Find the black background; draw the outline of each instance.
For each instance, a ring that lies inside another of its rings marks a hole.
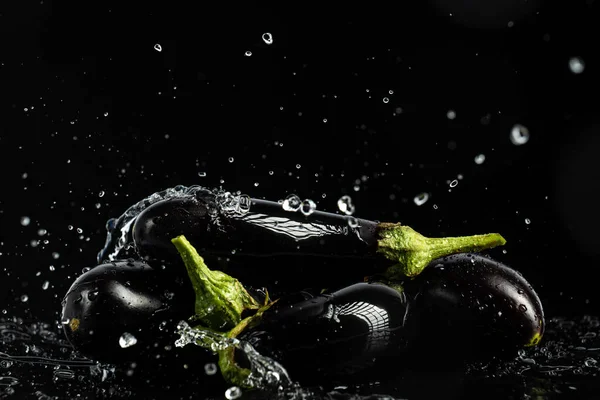
[[[306,4],[163,2],[3,1],[0,7],[0,223],[1,307],[7,314],[48,321],[58,320],[62,296],[81,268],[95,265],[95,257],[105,240],[104,223],[144,196],[177,184],[218,187],[276,200],[292,193],[315,200],[320,210],[334,211],[340,195],[351,195],[359,217],[404,223],[429,236],[501,232],[509,243],[489,253],[522,272],[538,291],[548,316],[597,314],[600,298],[597,290],[599,165],[600,138],[598,92],[600,32],[598,6],[594,1],[506,1],[468,2],[433,1]],[[528,127],[531,140],[519,147],[510,142],[510,132],[515,123]],[[580,57],[586,68],[575,75],[568,66],[571,57]],[[412,199],[423,191],[432,195],[424,205],[416,206]],[[264,32],[272,33],[273,44],[263,42]],[[483,165],[473,162],[478,153],[486,156]],[[28,226],[21,223],[22,216],[31,219]],[[460,175],[456,188],[448,184]]]

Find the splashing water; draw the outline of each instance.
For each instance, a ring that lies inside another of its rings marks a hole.
[[[209,210],[209,215],[214,219],[215,225],[219,226],[219,215],[244,214],[250,210],[251,202],[250,197],[246,195],[235,195],[221,189],[211,189],[198,185],[187,186],[177,185],[177,186],[154,193],[141,200],[128,208],[120,217],[109,219],[106,224],[107,238],[104,246],[97,255],[97,262],[113,261],[122,258],[135,257],[135,250],[132,237],[132,231],[133,225],[138,215],[151,205],[162,200],[174,198],[191,198],[203,192],[215,195],[215,207]]]
[[[183,347],[189,344],[198,345],[205,348],[209,348],[214,352],[233,347],[245,354],[250,364],[251,373],[245,383],[252,388],[279,392],[288,391],[292,388],[300,389],[299,384],[292,382],[287,372],[283,366],[276,361],[257,352],[252,345],[245,341],[234,338],[227,338],[217,333],[211,331],[191,328],[185,321],[180,321],[177,327],[177,332],[181,337],[174,342],[177,347]]]
[[[522,350],[514,360],[497,367],[489,365],[474,365],[467,372],[461,391],[468,392],[474,398],[507,399],[507,388],[511,393],[511,398],[538,399],[596,398],[600,390],[600,319],[595,316],[584,316],[576,319],[554,318],[548,319],[545,337],[539,346]],[[28,323],[17,317],[6,317],[0,320],[0,398],[29,398],[63,400],[75,398],[119,399],[150,398],[148,393],[140,394],[139,389],[117,380],[120,372],[112,365],[100,363],[78,356],[63,338],[59,321],[54,325],[40,322]],[[359,385],[338,386],[331,390],[300,386],[289,377],[285,368],[274,360],[261,355],[249,344],[236,339],[227,339],[219,335],[194,329],[183,323],[178,326],[180,337],[175,345],[181,347],[188,344],[211,343],[216,350],[234,346],[237,350],[245,353],[252,366],[251,383],[257,390],[243,391],[241,399],[308,400],[380,400],[423,399],[421,392],[436,385],[429,375],[419,382],[409,378],[400,377],[392,382],[377,382]],[[190,398],[203,398],[204,392],[198,390],[198,385],[191,383],[177,390],[191,390]],[[198,371],[206,379],[216,379]],[[226,384],[220,398],[225,398]],[[160,371],[155,377],[160,381]],[[372,394],[376,392],[390,394]]]

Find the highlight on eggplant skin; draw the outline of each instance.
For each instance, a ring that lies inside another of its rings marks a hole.
[[[316,212],[307,217],[300,213],[285,211],[278,202],[250,199],[250,212],[223,214],[215,203],[215,194],[207,191],[198,191],[195,196],[183,196],[165,199],[150,205],[137,216],[132,228],[132,240],[140,257],[170,266],[177,266],[180,262],[180,257],[171,242],[172,238],[181,235],[185,236],[213,269],[222,270],[252,286],[267,286],[275,290],[278,285],[290,287],[295,291],[313,285],[317,275],[322,287],[343,286],[362,280],[365,274],[365,264],[383,272],[389,262],[376,254],[373,244],[376,222],[360,220],[362,224],[354,230],[348,225],[347,216],[322,212]],[[185,276],[185,268],[170,270],[176,275]],[[294,232],[301,235],[299,239],[292,236]]]
[[[366,375],[365,371],[374,370],[383,371],[388,364],[401,355],[406,345],[403,327],[407,303],[403,293],[383,284],[362,282],[343,288],[332,293],[315,295],[305,292],[289,296],[296,301],[283,298],[264,314],[261,323],[255,328],[245,332],[241,338],[251,343],[261,354],[270,356],[283,364],[294,379],[298,379],[303,383],[322,383],[325,377],[347,379],[349,375],[354,380]]]
[[[62,302],[62,319],[65,336],[75,349],[83,355],[98,361],[118,363],[155,359],[159,356],[166,356],[164,349],[165,345],[170,345],[177,337],[173,328],[178,321],[186,318],[193,313],[194,294],[189,282],[178,283],[168,279],[162,274],[143,261],[131,260],[120,260],[96,266],[79,276],[70,287]]]
[[[429,349],[433,352],[442,353],[451,353],[478,360],[514,357],[518,349],[538,344],[543,335],[545,326],[544,314],[541,302],[536,292],[520,273],[502,263],[480,254],[465,253],[440,258],[431,263],[418,277],[405,283],[407,295],[410,299],[405,326],[415,348]]]

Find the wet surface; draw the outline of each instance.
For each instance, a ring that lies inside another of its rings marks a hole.
[[[552,318],[548,322],[545,338],[538,347],[521,351],[515,360],[494,365],[471,365],[464,369],[439,369],[434,366],[439,360],[431,359],[431,369],[427,372],[409,372],[387,381],[378,381],[358,386],[350,384],[326,390],[313,387],[292,386],[278,392],[275,385],[268,391],[242,391],[243,398],[304,399],[308,400],[331,399],[430,399],[439,396],[449,399],[484,398],[493,399],[593,399],[600,388],[598,377],[600,370],[600,320],[595,316],[583,316],[575,319]],[[187,374],[188,381],[144,382],[148,378],[134,379],[143,366],[125,369],[77,357],[70,346],[63,338],[60,323],[27,322],[15,317],[4,316],[0,322],[0,334],[3,350],[0,354],[0,385],[3,398],[22,399],[56,400],[86,398],[109,399],[150,399],[227,398],[225,392],[230,388],[224,383],[214,384],[220,378],[214,364]],[[235,389],[228,392],[230,398],[235,398]],[[158,376],[164,376],[162,371],[153,371]]]

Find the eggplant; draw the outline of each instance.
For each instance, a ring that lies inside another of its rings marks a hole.
[[[458,357],[468,361],[483,361],[512,359],[522,347],[537,345],[543,336],[545,324],[543,307],[539,297],[533,288],[519,272],[502,263],[481,254],[466,253],[444,257],[434,261],[417,277],[403,283],[409,301],[405,329],[409,341],[422,360]]]
[[[189,281],[177,282],[152,267],[147,262],[136,260],[118,260],[113,262],[98,265],[79,276],[70,287],[62,302],[62,312],[63,330],[68,340],[79,353],[97,361],[119,364],[146,361],[168,356],[165,347],[172,347],[176,339],[175,328],[177,323],[193,315],[194,292]]]
[[[331,379],[350,379],[354,381],[365,375],[366,371],[387,366],[394,358],[399,356],[406,345],[403,327],[403,323],[407,307],[406,298],[402,292],[382,284],[362,282],[349,286],[329,294],[313,295],[305,291],[294,297],[304,297],[293,302],[288,298],[284,297],[263,315],[261,322],[258,326],[245,332],[240,338],[250,343],[260,353],[276,360],[285,366],[292,379],[298,380],[304,384],[319,384]]]
[[[109,221],[106,247],[98,254],[98,262],[131,253],[146,259],[161,262],[177,259],[178,255],[171,242],[174,237],[184,235],[213,266],[226,270],[246,282],[258,281],[265,285],[292,278],[289,283],[306,284],[300,277],[321,277],[325,286],[337,280],[339,287],[368,275],[384,271],[390,276],[416,276],[433,259],[458,252],[475,251],[505,244],[505,240],[498,234],[479,235],[447,238],[426,238],[408,226],[396,223],[376,222],[344,215],[319,211],[301,212],[298,198],[287,199],[282,203],[252,198],[219,190],[211,190],[197,186],[187,187],[179,186],[153,195],[131,207],[117,220]],[[284,265],[294,273],[280,268]]]

